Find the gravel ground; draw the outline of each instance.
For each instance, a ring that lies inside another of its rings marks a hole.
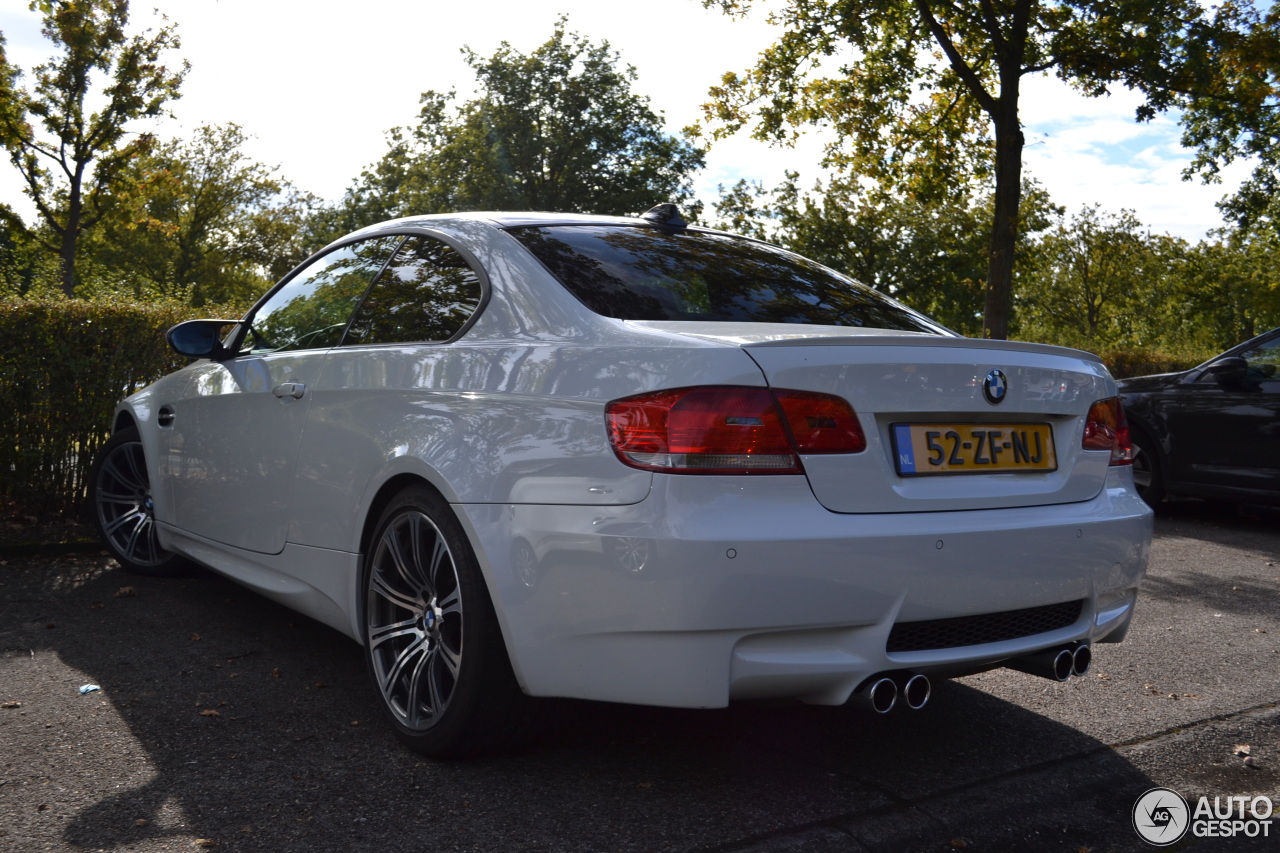
[[[335,632],[203,571],[170,581],[129,576],[101,553],[0,555],[0,851],[437,851],[841,851],[1144,851],[1130,824],[1130,808],[1143,790],[1163,784],[1192,796],[1280,794],[1280,515],[1178,505],[1159,520],[1151,571],[1129,641],[1098,647],[1091,676],[1062,685],[1003,670],[939,685],[927,710],[879,717],[859,710],[753,705],[702,713],[561,701],[550,706],[551,725],[519,752],[472,762],[429,762],[402,750],[379,718],[358,647]],[[1274,837],[1263,846],[1239,839],[1206,841],[1196,851],[1276,849]]]

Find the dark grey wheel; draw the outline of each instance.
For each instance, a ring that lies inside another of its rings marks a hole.
[[[529,701],[515,680],[488,593],[471,548],[449,507],[433,492],[423,487],[412,487],[399,494],[384,511],[373,535],[364,570],[363,593],[364,636],[370,675],[399,738],[415,750],[432,756],[457,756],[503,748],[524,732]]]
[[[174,575],[187,564],[184,559],[162,548],[158,542],[151,486],[142,444],[138,431],[133,427],[118,431],[108,440],[96,460],[91,473],[92,499],[95,523],[112,556],[126,569],[135,573],[153,575]]]
[[[1139,493],[1150,506],[1156,507],[1163,501],[1166,493],[1165,489],[1162,464],[1155,444],[1145,432],[1137,429],[1131,429],[1131,440],[1133,451],[1133,459],[1132,466],[1135,485]]]

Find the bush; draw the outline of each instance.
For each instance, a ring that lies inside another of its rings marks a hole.
[[[122,398],[187,362],[168,348],[163,333],[173,324],[208,312],[175,303],[140,303],[115,295],[80,301],[55,297],[30,299],[0,298],[0,435],[0,494],[29,515],[49,515],[77,510],[84,502],[91,462],[110,433],[114,406]]]
[[[1099,355],[1114,377],[1118,379],[1155,374],[1178,372],[1189,369],[1204,361],[1208,356],[1198,357],[1194,355],[1173,354],[1157,350],[1131,350],[1116,349],[1100,352]]]

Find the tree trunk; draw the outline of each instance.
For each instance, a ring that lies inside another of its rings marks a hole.
[[[85,166],[85,162],[80,162],[71,180],[69,191],[66,225],[61,232],[59,252],[62,287],[64,294],[69,298],[74,297],[75,285],[75,265],[78,239],[80,235],[83,209],[81,190]]]
[[[74,296],[75,286],[75,266],[78,232],[78,222],[74,231],[70,223],[61,236],[59,251],[61,284],[64,294],[69,298]]]
[[[987,279],[984,302],[983,338],[1004,340],[1008,338],[1012,309],[1012,290],[1015,249],[1018,237],[1022,156],[1024,142],[1017,111],[1017,83],[1011,90],[1004,88],[994,120],[996,143],[996,185]]]

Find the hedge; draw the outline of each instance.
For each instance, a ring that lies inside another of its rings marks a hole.
[[[187,362],[168,348],[163,333],[173,324],[208,311],[174,303],[139,303],[126,298],[99,298],[92,301],[55,298],[33,299],[0,298],[0,420],[5,438],[0,443],[0,493],[26,514],[45,516],[76,511],[84,502],[91,462],[110,433],[113,410],[118,400]]]
[[[171,351],[163,339],[165,330],[179,321],[209,314],[210,307],[194,308],[178,303],[137,302],[127,298],[98,298],[91,300],[0,298],[0,413],[6,438],[0,444],[0,495],[29,515],[51,515],[79,511],[86,497],[89,467],[110,432],[113,409],[120,399],[187,362]],[[1100,354],[1116,377],[1182,370],[1197,363],[1158,352],[1113,350]],[[238,316],[240,311],[213,310],[224,316]]]

